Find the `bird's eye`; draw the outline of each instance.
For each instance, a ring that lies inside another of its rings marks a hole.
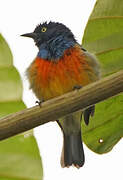
[[[46,32],[47,28],[45,27],[44,26],[41,30],[41,32]]]

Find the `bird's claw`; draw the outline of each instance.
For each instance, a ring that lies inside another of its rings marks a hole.
[[[39,105],[41,108],[41,106],[44,101],[43,99],[40,101],[36,101],[35,103]]]
[[[75,85],[73,88],[73,90],[77,90],[76,89],[78,90],[82,88],[82,86],[80,85]]]

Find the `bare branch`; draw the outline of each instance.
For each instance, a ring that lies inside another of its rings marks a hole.
[[[98,103],[106,99],[116,95],[119,93],[123,92],[123,70],[119,71],[121,72],[116,73],[98,81],[87,86],[82,88],[83,89],[73,91],[64,95],[46,102],[42,104],[42,107],[37,106],[30,108],[24,110],[13,114],[11,114],[5,117],[0,119],[0,140],[10,137],[19,133],[26,131],[35,127],[41,125],[50,121],[54,121],[61,117],[73,112],[86,108],[91,105]]]

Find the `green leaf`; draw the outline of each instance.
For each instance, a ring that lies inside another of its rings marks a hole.
[[[34,136],[33,135],[33,131],[29,131],[0,142],[0,180],[33,180],[41,180],[43,175],[42,164],[37,144]],[[8,45],[0,33],[0,117],[2,117],[8,115],[8,114],[16,112],[25,108],[27,108],[26,107],[22,100],[22,89],[23,91],[21,79],[18,72],[14,66],[13,65],[13,59],[12,54]]]
[[[99,60],[101,66],[102,72],[102,77],[103,77],[123,69],[123,1],[119,0],[97,0],[95,6],[91,15],[89,19],[84,33],[83,42],[83,47],[90,52],[95,54]],[[99,153],[105,153],[111,150],[114,146],[121,138],[123,135],[123,93],[117,96],[100,103],[96,105],[96,109],[95,116],[90,119],[90,123],[88,127],[82,124],[83,134],[83,139],[86,145],[93,151]]]
[[[13,57],[11,51],[8,45],[4,39],[0,33],[0,67],[3,67],[1,66],[6,67],[12,66],[13,62],[12,58],[13,60]]]
[[[89,51],[97,55],[99,59],[102,66],[103,74],[104,75],[111,74],[109,73],[115,72],[123,68],[123,59],[122,61],[123,53],[123,6],[123,2],[120,0],[114,1],[116,0],[97,0],[96,4],[90,17],[85,30],[83,40],[83,47],[87,49]]]

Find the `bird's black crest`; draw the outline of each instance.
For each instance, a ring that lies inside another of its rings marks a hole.
[[[37,25],[34,31],[36,33],[40,33],[42,28],[45,27],[49,29],[51,29],[55,28],[56,30],[56,32],[64,32],[62,31],[66,32],[69,32],[70,35],[72,35],[70,36],[74,38],[74,36],[70,29],[66,26],[64,24],[57,22],[52,22],[54,21],[46,22],[48,21],[42,23],[38,25]]]

